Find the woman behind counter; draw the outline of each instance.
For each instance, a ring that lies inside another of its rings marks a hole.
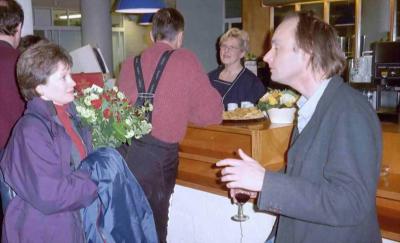
[[[264,86],[260,79],[249,70],[243,67],[242,60],[249,49],[249,38],[247,32],[240,30],[237,28],[232,28],[222,35],[219,42],[220,48],[220,59],[223,65],[223,66],[212,71],[208,74],[211,83],[219,92],[222,97],[225,108],[226,109],[228,103],[237,103],[239,107],[242,101],[249,101],[256,104],[266,91]]]

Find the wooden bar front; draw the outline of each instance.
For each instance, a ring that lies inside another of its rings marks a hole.
[[[219,169],[215,168],[214,164],[219,160],[226,158],[238,158],[237,151],[240,147],[246,153],[254,158],[270,169],[277,170],[283,166],[285,153],[288,147],[290,134],[292,129],[292,125],[282,125],[274,127],[267,120],[256,122],[239,122],[205,127],[189,126],[184,140],[180,143],[179,154],[180,162],[177,181],[179,184],[223,195],[227,195],[227,189],[217,181]]]

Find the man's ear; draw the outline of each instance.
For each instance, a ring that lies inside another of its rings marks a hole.
[[[176,38],[177,44],[177,48],[181,48],[183,44],[183,31],[181,31],[177,34]]]
[[[19,23],[17,27],[17,33],[21,34],[22,28],[22,23]]]
[[[17,30],[15,34],[13,36],[13,47],[16,48],[18,47],[21,39],[22,27],[22,23],[19,23],[16,29]]]
[[[155,42],[154,38],[152,34],[152,31],[149,32],[149,33],[151,41],[154,43]]]

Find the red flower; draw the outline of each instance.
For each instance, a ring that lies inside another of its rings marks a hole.
[[[100,99],[95,99],[97,100],[93,100],[92,99],[91,104],[95,109],[100,109],[100,108],[102,104],[102,100]]]
[[[104,110],[103,113],[104,118],[109,119],[112,113],[111,112],[109,108],[108,108]]]
[[[110,96],[106,94],[103,94],[102,96],[105,100],[110,101]]]

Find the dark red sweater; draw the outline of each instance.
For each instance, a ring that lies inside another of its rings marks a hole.
[[[222,99],[218,92],[211,85],[207,75],[202,66],[194,54],[191,51],[181,48],[174,51],[167,64],[162,75],[155,94],[152,121],[153,128],[152,133],[153,136],[165,142],[174,143],[179,142],[185,134],[186,128],[189,122],[199,125],[219,124],[222,120],[222,114],[223,108]],[[163,52],[172,49],[169,45],[162,43],[155,43],[154,45],[145,50],[142,54],[142,67],[145,84],[147,90],[157,64]],[[133,57],[125,60],[122,66],[118,82],[120,88],[129,98],[134,103],[137,97],[137,91],[135,77],[133,67]]]
[[[20,95],[18,87],[16,80],[16,64],[19,54],[19,52],[15,49],[8,43],[0,40],[0,148],[4,148],[7,141],[11,133],[13,127],[18,119],[22,114],[24,110],[25,106],[25,102]]]

